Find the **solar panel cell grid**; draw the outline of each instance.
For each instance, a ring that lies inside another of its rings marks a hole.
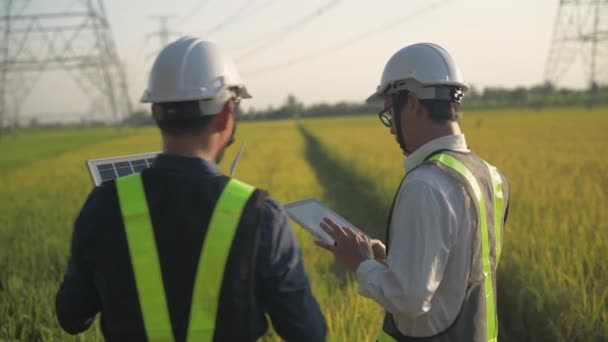
[[[116,178],[116,175],[113,164],[103,164],[98,166],[98,170],[102,181],[110,180]]]
[[[118,177],[129,175],[133,173],[133,169],[128,161],[124,161],[126,162],[118,162],[114,164],[118,175]]]
[[[138,159],[140,160],[135,160],[131,161],[132,169],[133,167],[134,172],[140,172],[149,167],[145,159]]]

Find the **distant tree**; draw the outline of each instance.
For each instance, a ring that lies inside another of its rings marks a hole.
[[[302,113],[304,109],[304,105],[300,102],[297,99],[293,94],[289,94],[282,109],[283,109],[284,112],[290,113],[290,116],[297,117],[299,117]]]
[[[465,97],[472,100],[479,98],[480,94],[476,86],[472,85],[471,85],[468,90]]]
[[[138,111],[136,111],[132,113],[126,118],[123,121],[124,124],[134,126],[145,126],[154,125],[154,121],[151,114],[149,112],[142,110]]]
[[[31,119],[29,121],[29,127],[38,127],[39,125],[39,121],[37,117],[31,117]]]
[[[511,100],[513,104],[522,105],[526,103],[528,95],[527,89],[523,87],[518,87],[511,91]]]
[[[507,88],[501,87],[486,87],[482,89],[471,86],[464,99],[463,106],[466,110],[475,109],[518,108],[533,108],[539,110],[546,107],[555,106],[579,106],[588,104],[591,98],[589,89],[579,89],[557,88],[549,82],[528,87]],[[358,102],[317,103],[306,106],[298,100],[295,95],[289,93],[283,105],[277,109],[269,105],[266,110],[256,110],[250,107],[244,119],[251,120],[266,119],[270,120],[291,118],[295,116],[306,117],[316,117],[350,115],[367,115],[377,113],[381,106]],[[608,87],[598,84],[594,89],[593,104],[604,105],[608,104]]]

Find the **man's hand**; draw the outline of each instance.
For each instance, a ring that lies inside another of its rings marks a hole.
[[[385,245],[379,240],[375,239],[371,240],[370,240],[375,260],[385,265],[387,265],[386,258],[387,258],[386,249]]]
[[[317,245],[332,252],[349,270],[355,272],[360,264],[364,261],[370,259],[374,259],[374,254],[371,241],[363,234],[354,232],[351,228],[338,226],[334,221],[329,218],[325,217],[319,225],[328,235],[334,239],[335,243],[333,246],[327,244],[321,241],[314,241]]]

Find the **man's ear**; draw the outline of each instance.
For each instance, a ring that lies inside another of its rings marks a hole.
[[[221,112],[217,115],[214,121],[214,127],[215,131],[222,131],[226,129],[230,120],[232,116],[232,107],[230,101],[227,101],[224,105]]]

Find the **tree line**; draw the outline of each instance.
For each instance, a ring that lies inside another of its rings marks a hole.
[[[463,99],[462,105],[465,110],[479,110],[517,108],[532,108],[538,110],[551,107],[582,106],[590,107],[608,105],[608,86],[601,87],[596,86],[589,90],[583,90],[563,88],[557,88],[548,83],[542,85],[510,88],[500,87],[487,87],[481,90],[473,86],[469,90]],[[322,103],[306,105],[297,99],[293,94],[289,94],[283,104],[276,107],[270,106],[265,109],[256,109],[252,108],[241,114],[240,120],[268,120],[293,118],[356,115],[367,115],[378,112],[381,108],[377,105],[371,105],[360,102],[350,102]],[[126,124],[135,125],[153,125],[152,116],[147,112],[142,111],[134,113],[124,120]]]
[[[594,87],[590,90],[582,90],[563,88],[557,88],[548,83],[540,86],[508,88],[502,87],[487,87],[482,90],[472,86],[463,99],[462,105],[465,110],[479,110],[517,108],[532,108],[538,110],[549,107],[584,106],[590,107],[608,105],[608,87]],[[349,115],[365,115],[378,112],[381,108],[376,105],[370,105],[360,102],[340,102],[332,104],[326,103],[314,104],[306,106],[298,100],[294,95],[290,94],[282,105],[275,108],[271,106],[263,110],[250,109],[241,117],[246,120],[269,119],[278,119],[298,117],[315,117]]]

